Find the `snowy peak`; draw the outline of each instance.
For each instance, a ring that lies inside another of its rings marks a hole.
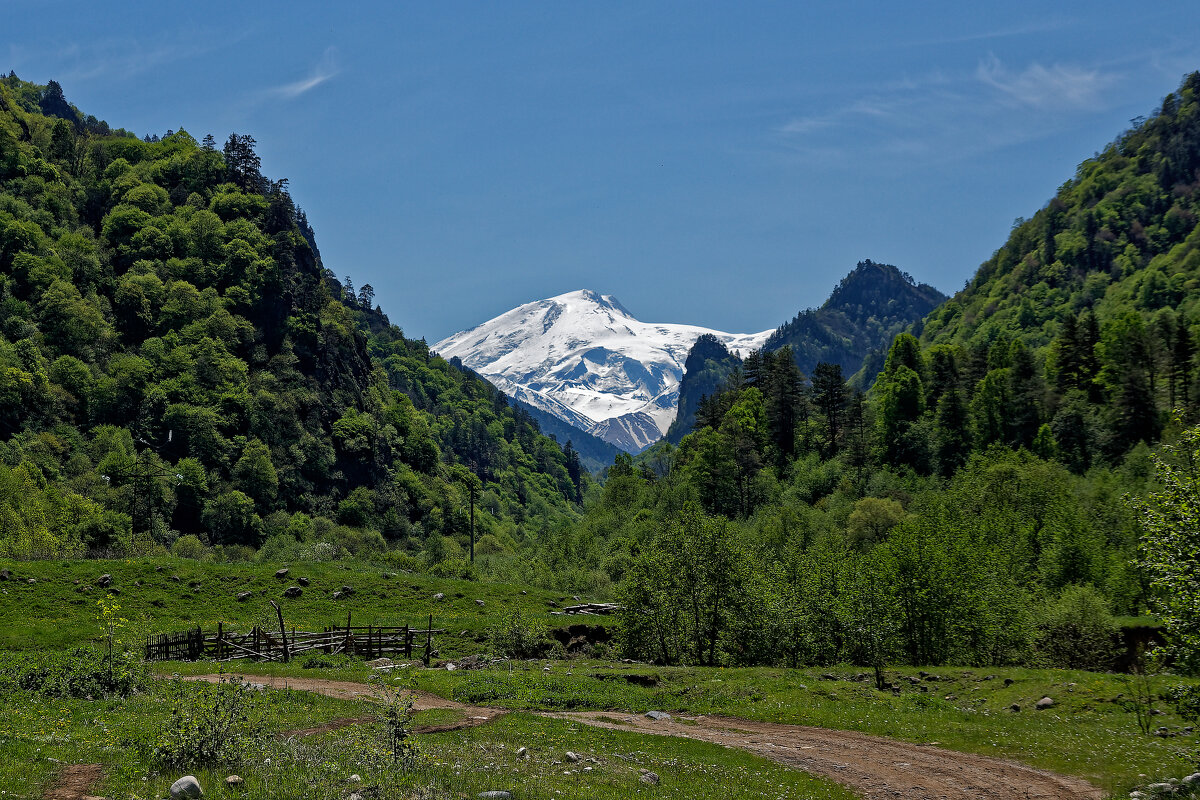
[[[432,348],[445,358],[458,357],[466,366],[491,380],[500,390],[628,451],[637,452],[660,439],[674,417],[683,365],[691,346],[701,334],[711,334],[742,355],[762,346],[771,331],[754,334],[730,334],[690,325],[645,323],[636,319],[614,296],[583,289],[522,305],[493,319],[436,343]]]

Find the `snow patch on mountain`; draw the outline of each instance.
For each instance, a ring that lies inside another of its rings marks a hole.
[[[661,438],[675,417],[680,381],[686,356],[699,335],[712,334],[741,356],[761,347],[773,330],[752,334],[731,334],[691,325],[640,322],[612,296],[581,290],[522,305],[491,320],[438,342],[431,348],[445,358],[456,357],[507,394],[554,415],[572,425],[631,452],[638,452]]]

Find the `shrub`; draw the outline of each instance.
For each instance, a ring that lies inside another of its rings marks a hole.
[[[110,657],[85,646],[60,653],[0,653],[0,691],[24,690],[49,697],[76,698],[126,697],[147,684],[148,674],[142,661],[131,653],[116,651]]]
[[[528,618],[520,608],[516,608],[504,615],[500,622],[489,631],[489,640],[496,653],[511,658],[536,658],[546,652],[549,643],[547,639],[548,630],[544,623]]]
[[[1103,595],[1091,586],[1074,585],[1066,587],[1057,599],[1043,609],[1038,626],[1040,633],[1037,648],[1050,665],[1078,669],[1104,670],[1110,667],[1115,654],[1117,627]]]
[[[185,682],[176,678],[167,689],[171,703],[171,717],[150,747],[150,758],[167,768],[188,769],[220,765],[230,767],[243,763],[263,738],[264,724],[257,693],[239,677],[228,677],[215,684]]]

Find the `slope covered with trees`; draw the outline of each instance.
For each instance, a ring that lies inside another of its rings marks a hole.
[[[312,229],[289,195],[287,181],[263,177],[252,137],[233,134],[221,149],[210,135],[200,143],[183,130],[141,139],[75,110],[56,83],[38,87],[12,75],[0,80],[0,516],[0,556],[26,557],[149,552],[173,546],[218,546],[229,556],[260,545],[279,553],[302,547],[361,552],[391,547],[441,561],[468,549],[473,504],[482,553],[514,552],[528,535],[574,515],[588,480],[580,465],[490,385],[430,354],[424,343],[407,339],[373,303],[373,289],[338,281],[322,265]]]
[[[695,429],[675,448],[655,447],[653,460],[616,465],[580,527],[627,604],[622,630],[627,654],[673,663],[832,663],[842,659],[878,669],[885,663],[1042,664],[1093,668],[1128,667],[1146,630],[1119,638],[1114,615],[1137,616],[1157,608],[1165,581],[1153,582],[1139,564],[1140,510],[1128,500],[1154,492],[1153,448],[1196,420],[1197,382],[1195,304],[1200,296],[1198,202],[1200,183],[1200,75],[1192,74],[1158,111],[1084,164],[1046,207],[1020,225],[963,291],[891,343],[870,393],[856,393],[837,362],[822,360],[803,376],[787,349],[755,353],[697,408]]]
[[[908,274],[891,265],[879,264],[868,259],[861,262],[844,278],[820,307],[803,311],[775,331],[762,348],[768,352],[790,347],[799,369],[807,376],[812,374],[819,362],[837,364],[846,376],[853,376],[866,366],[860,385],[865,386],[878,370],[882,354],[894,336],[922,318],[946,299],[942,293],[928,284],[919,284]]]

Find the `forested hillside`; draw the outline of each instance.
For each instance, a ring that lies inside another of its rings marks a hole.
[[[210,135],[200,143],[183,130],[139,138],[71,107],[56,83],[38,87],[9,74],[0,84],[0,555],[23,558],[217,547],[216,555],[242,556],[261,545],[271,552],[372,552],[390,548],[443,562],[469,549],[471,508],[474,504],[481,553],[513,552],[531,534],[574,516],[588,480],[580,465],[489,384],[430,355],[425,343],[406,339],[373,304],[373,288],[338,281],[322,265],[312,229],[289,195],[287,181],[263,177],[252,137],[232,134],[221,149]]]
[[[837,364],[848,377],[864,370],[856,385],[865,389],[879,368],[882,354],[894,336],[922,318],[947,298],[929,284],[919,284],[909,275],[890,265],[875,263],[868,259],[861,262],[844,278],[820,307],[803,311],[775,331],[763,347],[768,352],[790,347],[803,375],[811,375],[819,362]]]
[[[1153,448],[1196,418],[1195,304],[1199,295],[1200,75],[1192,74],[1161,108],[1080,168],[1043,210],[1021,224],[966,288],[910,332],[895,337],[869,394],[852,390],[839,363],[825,359],[803,376],[788,348],[754,354],[697,407],[695,429],[674,448],[659,446],[639,465],[618,462],[581,528],[628,606],[622,627],[626,652],[665,663],[831,663],[843,659],[878,668],[886,663],[1041,664],[1103,668],[1130,664],[1145,628],[1120,640],[1115,615],[1139,616],[1155,609],[1156,596],[1138,562],[1139,520],[1130,502],[1153,487]]]

